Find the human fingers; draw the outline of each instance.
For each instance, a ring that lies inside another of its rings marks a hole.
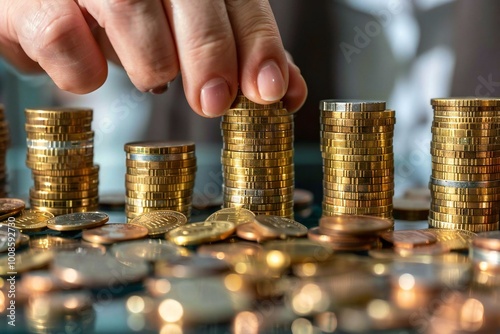
[[[283,46],[273,13],[267,0],[226,0],[228,14],[232,25],[237,47],[239,66],[239,79],[241,88],[245,96],[257,103],[266,104],[278,101],[284,96],[288,88],[289,70]]]
[[[168,83],[176,77],[179,68],[175,47],[161,0],[109,0],[105,1],[99,0],[79,0],[79,4],[86,9],[105,31],[110,43],[124,68],[134,85],[141,91],[150,91],[154,93],[159,93],[167,88]]]
[[[7,58],[22,69],[36,69],[33,63],[29,63],[29,58],[43,68],[53,80],[61,89],[77,93],[85,93],[96,89],[105,81],[107,74],[107,66],[105,60],[96,43],[78,5],[72,1],[61,0],[45,1],[5,0],[0,2],[0,38],[2,45],[14,47],[10,52],[6,52]]]
[[[289,84],[288,89],[283,99],[285,107],[291,112],[294,112],[300,109],[304,103],[307,97],[308,92],[307,85],[304,78],[301,74],[299,67],[294,63],[292,58],[288,52],[286,52],[288,62],[289,76]]]
[[[164,0],[169,19],[177,46],[185,93],[191,108],[201,115],[208,117],[220,116],[229,108],[236,95],[238,83],[237,68],[237,54],[231,27],[225,5],[224,0]]]

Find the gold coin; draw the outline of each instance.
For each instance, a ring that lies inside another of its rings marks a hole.
[[[429,216],[429,220],[444,222],[452,224],[464,224],[468,225],[475,224],[498,224],[499,220],[498,214],[477,216],[458,215],[436,212],[430,209]],[[433,225],[433,227],[439,227],[434,225]],[[468,230],[468,228],[463,228]]]
[[[431,99],[431,106],[447,107],[445,106],[454,107],[500,107],[500,99],[493,98],[469,97],[465,97],[463,98],[435,98]]]
[[[284,123],[288,123],[293,121],[293,116],[292,114],[284,116],[269,116],[261,117],[255,116],[253,117],[243,116],[227,115],[227,114],[222,117],[222,122],[234,124],[234,123],[251,124],[269,124]]]
[[[205,221],[228,221],[233,223],[237,226],[246,223],[254,221],[255,215],[253,212],[244,208],[224,208],[215,212],[208,217],[207,217]]]
[[[326,171],[322,179],[324,179],[323,184],[324,188],[335,190],[338,183],[344,184],[361,185],[367,185],[388,184],[393,184],[395,179],[391,176],[381,177],[359,177],[357,178],[353,177],[331,176]]]
[[[500,165],[490,165],[468,166],[454,165],[450,164],[432,163],[432,167],[433,171],[438,171],[450,173],[463,174],[496,174],[500,173]]]
[[[422,230],[422,231],[428,232],[434,234],[437,239],[437,242],[442,244],[451,250],[468,250],[470,246],[472,241],[475,237],[476,233],[469,231],[465,230],[453,229],[442,229],[431,228]]]
[[[81,191],[67,192],[58,192],[39,190],[35,190],[35,188],[30,188],[30,198],[34,199],[53,200],[73,200],[84,199],[92,197],[98,197],[98,189],[96,186],[95,189]]]
[[[329,111],[337,111],[342,112],[346,111],[351,112],[374,112],[381,111],[385,110],[386,106],[386,101],[356,100],[340,100],[330,99],[328,100],[321,100],[319,109]]]
[[[294,173],[288,174],[266,175],[258,175],[254,176],[234,174],[228,173],[223,173],[223,177],[225,180],[229,180],[243,182],[267,182],[280,181],[292,179],[294,178]]]
[[[184,213],[184,212],[190,210],[192,206],[191,203],[186,204],[181,201],[177,204],[173,204],[168,206],[158,207],[133,206],[133,205],[126,204],[125,206],[125,210],[127,214],[141,214],[154,212],[159,211],[173,211],[181,213],[185,214]]]
[[[49,200],[30,198],[30,202],[32,206],[36,206],[50,208],[69,208],[78,207],[93,206],[98,205],[98,197],[93,197],[89,198],[79,199],[57,200]]]
[[[159,185],[161,184],[166,185],[186,183],[187,184],[193,184],[195,179],[195,174],[190,175],[172,176],[153,176],[133,175],[125,174],[125,181],[129,183],[148,184],[152,184]]]
[[[345,154],[323,153],[321,158],[329,160],[346,161],[375,161],[373,162],[380,161],[394,161],[394,153],[380,154],[367,155],[357,154],[353,154],[351,155]]]
[[[148,236],[148,229],[142,226],[130,224],[122,224],[116,223],[114,224],[106,224],[99,227],[85,230],[82,234],[82,238],[87,241],[94,243],[105,244],[109,244],[117,242],[125,241],[144,238],[144,237]]]
[[[294,164],[293,163],[293,158],[272,159],[262,160],[255,160],[233,159],[221,157],[221,164],[232,167],[245,167],[243,168],[258,167],[262,168],[265,167],[280,167]]]
[[[125,152],[129,153],[142,154],[154,154],[158,155],[169,154],[177,154],[191,152],[195,150],[195,146],[194,142],[188,141],[182,141],[150,142],[147,141],[143,142],[134,142],[125,144],[124,148]]]
[[[224,165],[222,167],[224,174],[241,175],[254,176],[263,176],[286,175],[290,175],[294,173],[294,168],[293,164],[289,165],[272,167],[235,167]]]
[[[445,136],[433,135],[432,140],[433,143],[453,144],[462,145],[495,145],[500,143],[500,136],[482,137],[457,137],[459,136],[453,137]]]
[[[68,183],[66,184],[62,183],[38,182],[34,182],[35,187],[34,187],[37,191],[42,192],[50,192],[54,193],[65,192],[73,192],[94,191],[98,191],[98,184],[97,179],[93,182],[85,183]]]
[[[69,162],[63,163],[50,163],[38,162],[26,161],[26,166],[32,170],[41,171],[45,171],[49,169],[52,170],[71,170],[79,168],[90,168],[94,165],[92,159],[89,159],[86,161],[82,159],[75,159]]]
[[[228,187],[240,188],[263,189],[282,188],[286,187],[290,187],[294,185],[294,179],[282,180],[283,181],[260,182],[252,182],[240,181],[236,181],[225,179],[223,184]]]
[[[288,207],[288,208],[277,210],[251,210],[257,215],[271,215],[284,217],[288,218],[293,219],[294,215],[293,207]],[[238,204],[235,204],[232,206],[230,202],[227,206],[226,204],[225,207],[242,207]]]
[[[346,126],[334,125],[320,124],[320,131],[326,132],[341,133],[357,133],[361,134],[368,133],[370,134],[375,133],[385,133],[394,132],[394,125],[384,125],[376,126],[378,125],[370,126]]]
[[[471,159],[457,158],[450,158],[446,157],[432,156],[431,159],[432,162],[438,164],[443,164],[459,166],[478,166],[499,165],[500,163],[500,157],[484,158],[475,158]]]
[[[373,155],[388,154],[393,153],[393,146],[387,147],[365,148],[346,148],[338,147],[321,146],[322,157],[328,157],[329,154],[340,155]]]
[[[343,140],[347,141],[360,140],[366,141],[375,140],[385,140],[392,139],[394,135],[394,132],[374,133],[348,133],[328,132],[320,131],[320,139]]]
[[[4,215],[5,214],[17,213],[25,208],[25,203],[23,200],[14,198],[0,198],[0,214]]]
[[[385,118],[361,119],[341,118],[325,117],[320,117],[320,124],[324,125],[339,126],[351,126],[355,127],[362,126],[388,126],[393,125],[397,122],[395,118]]]
[[[38,211],[29,209],[27,210],[23,210],[21,215],[15,218],[14,226],[22,232],[29,232],[38,231],[44,229],[47,225],[48,220],[55,216],[49,212]],[[10,221],[4,221],[0,224],[6,224]]]
[[[328,182],[328,188],[325,188],[324,191],[331,190],[331,191],[360,192],[360,193],[365,192],[384,192],[393,191],[394,187],[394,183],[370,184],[358,184],[344,183],[340,183]]]
[[[28,132],[42,132],[48,134],[76,133],[90,132],[92,129],[90,124],[86,125],[74,125],[76,126],[68,125],[53,126],[45,125],[34,125],[26,123],[25,126],[25,130]]]
[[[443,207],[465,208],[478,209],[482,208],[483,209],[491,209],[496,207],[495,202],[497,201],[461,201],[453,200],[439,199],[434,197],[433,199],[432,197],[432,204],[435,205]]]
[[[229,123],[221,122],[220,126],[221,130],[242,131],[252,131],[256,132],[265,131],[274,131],[293,130],[294,127],[293,122],[282,123],[266,124],[249,124],[233,123]]]
[[[253,204],[251,203],[247,204],[235,203],[227,202],[227,200],[224,204],[225,207],[229,207],[228,205],[230,204],[235,205],[231,207],[243,207],[253,212],[257,215],[257,212],[262,211],[266,212],[271,211],[283,211],[287,210],[291,208],[293,209],[293,201],[279,203],[263,204]]]
[[[439,122],[433,121],[431,125],[432,127],[437,128],[460,129],[475,130],[479,130],[498,129],[498,126],[499,127],[497,123],[487,123],[479,122],[475,123],[465,122]]]
[[[275,238],[273,237],[267,237],[263,236],[257,228],[254,222],[249,222],[238,225],[236,228],[236,234],[239,238],[250,241],[262,242],[267,240],[271,240]]]
[[[233,139],[243,139],[258,140],[262,139],[262,140],[266,139],[271,140],[286,139],[293,138],[294,133],[293,129],[291,130],[287,130],[277,131],[273,132],[269,131],[262,132],[258,131],[243,131],[225,130],[221,130],[221,134],[223,135],[224,139],[228,138]]]
[[[489,194],[491,195],[500,193],[500,188],[496,185],[492,181],[490,187],[483,185],[476,185],[473,183],[465,183],[463,187],[445,186],[432,183],[432,177],[429,186],[431,191],[434,191],[442,193],[457,194],[480,195],[484,195]],[[491,182],[486,181],[488,185]]]
[[[170,176],[195,175],[197,168],[195,167],[178,168],[172,169],[173,168],[165,169],[160,169],[138,168],[134,168],[130,167],[125,170],[128,175],[145,176],[159,176],[163,177]]]
[[[319,224],[322,230],[334,232],[339,234],[360,235],[377,234],[392,228],[394,224],[391,220],[379,218],[371,216],[357,215],[335,215],[333,216],[324,216],[320,218]]]
[[[500,133],[500,128],[495,129],[483,130],[461,129],[438,128],[431,127],[432,134],[443,136],[456,137],[454,136],[461,137],[471,137],[496,136]]]
[[[89,154],[85,155],[80,155],[60,156],[28,155],[26,161],[27,167],[31,164],[43,164],[64,165],[71,165],[76,166],[79,164],[85,164],[87,165],[93,163],[93,154]]]
[[[174,161],[155,162],[153,161],[140,161],[126,159],[126,168],[151,169],[172,169],[181,168],[183,169],[189,167],[196,167],[196,159],[190,159]]]
[[[394,191],[372,192],[354,192],[340,191],[324,189],[323,194],[325,197],[341,199],[356,200],[372,200],[389,199],[393,197]]]
[[[242,117],[284,117],[289,116],[294,114],[280,107],[274,107],[278,104],[271,104],[262,109],[262,105],[260,110],[255,108],[241,108],[245,105],[240,105],[240,108],[233,108],[229,109],[223,117],[227,116]],[[249,104],[245,106],[250,106]]]
[[[276,203],[289,202],[293,200],[293,193],[289,193],[291,194],[276,196],[265,196],[267,197],[259,196],[251,196],[229,195],[224,195],[222,199],[226,202],[238,203],[243,204],[271,204]]]
[[[392,197],[384,199],[368,200],[349,200],[336,198],[326,197],[326,195],[323,199],[323,203],[336,206],[347,207],[357,208],[372,207],[376,207],[392,205]]]
[[[60,141],[73,141],[92,140],[94,137],[94,133],[93,131],[73,133],[51,133],[37,132],[27,131],[27,139],[32,140]]]
[[[186,216],[179,212],[174,211],[170,210],[159,210],[151,212],[145,213],[135,218],[128,223],[143,226],[147,228],[149,232],[149,236],[153,237],[157,237],[162,235],[182,225],[186,224],[187,220]]]
[[[79,108],[57,107],[52,107],[48,108],[41,108],[37,109],[33,108],[29,108],[25,109],[25,114],[27,118],[32,117],[41,117],[53,119],[79,118],[91,118],[93,113],[92,109],[86,108]]]
[[[93,173],[93,174],[77,176],[55,176],[37,175],[33,175],[33,180],[38,183],[62,184],[70,184],[93,183],[98,184],[98,173]]]
[[[432,194],[432,198],[436,200],[450,201],[461,202],[497,202],[500,198],[499,194],[486,195],[466,194],[456,194],[444,193],[433,191]]]
[[[395,118],[395,111],[386,109],[387,110],[381,111],[362,112],[352,111],[336,111],[320,110],[320,118],[329,118],[352,119],[376,119]]]
[[[192,190],[194,185],[193,183],[189,183],[167,184],[143,184],[127,182],[126,181],[125,186],[127,191],[151,192],[158,192],[169,191],[167,192],[174,191],[172,192]]]
[[[256,146],[279,145],[283,145],[293,143],[295,137],[292,136],[288,137],[279,138],[263,139],[246,138],[228,137],[224,137],[224,143],[235,145],[243,145]]]
[[[126,200],[126,204],[130,206],[142,207],[157,208],[162,208],[171,206],[184,205],[190,205],[192,201],[191,197],[178,198],[174,199],[157,199],[153,200],[145,199],[138,199],[127,197]]]
[[[161,162],[180,161],[184,160],[195,159],[196,157],[195,152],[194,151],[185,153],[167,154],[152,154],[126,153],[126,159],[134,161],[140,161]]]
[[[430,208],[434,212],[445,214],[457,215],[470,216],[491,216],[499,213],[497,208],[461,208],[445,206],[442,206],[438,204],[434,204],[434,201],[433,201]]]
[[[95,165],[88,167],[81,167],[73,169],[65,170],[40,170],[32,171],[34,177],[39,176],[48,176],[63,177],[86,176],[97,174],[99,170],[99,165]]]
[[[51,157],[53,159],[57,158],[61,158],[69,156],[80,155],[92,155],[94,151],[93,147],[75,148],[65,149],[67,148],[46,148],[32,147],[28,147],[27,153],[29,158],[33,160],[41,158],[45,156]]]
[[[457,223],[435,220],[429,217],[429,225],[432,227],[441,229],[466,230],[477,233],[482,232],[494,231],[498,230],[500,225],[498,222],[494,223],[480,223],[476,224],[464,223]]]
[[[284,144],[270,145],[262,145],[256,146],[244,144],[235,144],[223,143],[223,150],[233,151],[254,152],[260,152],[267,151],[265,152],[280,151],[285,151],[293,149],[293,143]]]
[[[18,274],[45,267],[51,262],[54,256],[54,253],[50,251],[36,251],[31,249],[27,249],[27,250],[16,252],[15,258],[13,262],[15,265],[15,272]],[[7,260],[7,256],[5,256],[0,258],[0,275],[11,275],[12,271],[12,267]]]
[[[226,195],[252,196],[272,196],[285,195],[293,193],[294,187],[292,186],[284,188],[259,189],[249,189],[235,188],[227,187],[223,185],[223,193]]]
[[[199,222],[187,224],[179,227],[168,232],[165,237],[178,245],[197,245],[205,243],[223,240],[232,235],[235,230],[235,224],[228,221],[207,221],[203,222]]]
[[[65,214],[92,212],[97,210],[98,206],[99,205],[84,206],[80,207],[64,208],[54,208],[48,207],[38,206],[31,204],[31,209],[39,211],[44,211],[52,213],[54,216],[67,215]]]
[[[391,168],[376,170],[350,170],[330,168],[324,168],[324,174],[330,176],[336,177],[337,176],[341,177],[358,178],[369,178],[390,177],[394,177],[394,170]]]
[[[374,215],[381,214],[390,213],[392,218],[392,210],[393,206],[391,205],[381,206],[375,207],[345,207],[323,203],[322,206],[324,212],[326,211],[331,213],[335,213],[335,215]]]
[[[475,174],[464,174],[449,172],[445,172],[433,170],[432,173],[432,177],[439,179],[447,180],[452,181],[493,181],[500,179],[500,173],[496,173],[482,174],[481,173]]]
[[[92,117],[72,118],[54,118],[34,116],[26,116],[26,123],[34,125],[53,126],[70,126],[91,125]]]
[[[105,213],[101,212],[83,212],[79,213],[72,213],[59,216],[51,218],[47,221],[47,227],[54,230],[61,231],[70,231],[79,230],[96,227],[103,225],[109,220],[109,216]]]
[[[168,192],[138,191],[127,190],[125,195],[128,197],[137,199],[160,200],[166,200],[171,199],[191,197],[193,194],[193,190],[189,189],[190,190],[184,190]]]
[[[293,158],[293,150],[280,151],[274,152],[248,152],[232,151],[222,150],[221,156],[228,159],[245,159],[256,160],[256,159],[260,160],[265,159],[265,160],[270,159],[278,159]]]
[[[376,162],[368,161],[353,161],[355,162],[347,161],[341,161],[325,159],[323,161],[323,166],[326,168],[333,168],[357,170],[374,170],[379,169],[394,168],[394,161],[374,161]]]
[[[322,147],[328,147],[328,146],[348,148],[371,148],[388,147],[393,145],[392,138],[388,140],[380,140],[366,141],[368,140],[362,141],[361,140],[355,141],[335,140],[327,139],[321,139],[320,143]]]
[[[278,216],[266,215],[256,215],[254,221],[256,229],[265,237],[281,238],[285,239],[289,237],[301,237],[307,235],[307,227],[292,219],[287,218]]]

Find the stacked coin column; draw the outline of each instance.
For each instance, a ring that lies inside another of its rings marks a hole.
[[[432,127],[431,155],[432,159],[432,172],[430,180],[431,200],[431,208],[429,216],[429,225],[436,228],[461,229],[477,232],[499,230],[499,212],[498,203],[500,188],[500,99],[464,98],[466,99],[432,99],[431,103],[434,110],[434,117]]]
[[[321,144],[321,149],[323,160],[324,187],[323,206],[323,216],[346,215],[368,215],[386,218],[392,218],[392,201],[394,190],[394,161],[392,140],[395,121],[395,110],[385,110],[385,102],[371,101],[356,101],[324,100],[320,102]]]
[[[10,143],[9,136],[8,127],[8,123],[5,117],[4,109],[3,105],[0,105],[0,197],[7,197],[7,177],[6,156],[8,147]]]
[[[240,94],[237,98],[228,112],[222,117],[221,128],[223,139],[223,146],[221,159],[223,171],[223,207],[242,207],[252,211],[256,214],[263,214],[289,217],[293,216],[294,169],[293,160],[293,115],[283,108],[282,102],[269,105],[261,105],[253,103]]]
[[[51,108],[47,109],[25,109],[26,122],[27,142],[28,147],[26,165],[31,169],[34,182],[34,187],[30,189],[30,200],[32,209],[47,211],[55,215],[59,215],[77,212],[95,211],[98,206],[98,175],[99,167],[93,163],[94,134],[91,129],[92,115],[92,109]]]
[[[143,213],[160,210],[171,210],[181,212],[189,219],[191,213],[192,199],[196,170],[195,144],[191,142],[137,142],[125,144],[127,174],[125,175],[126,195],[126,216],[129,221]]]

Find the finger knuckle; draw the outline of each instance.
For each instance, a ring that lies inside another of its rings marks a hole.
[[[106,0],[106,7],[110,14],[126,14],[137,13],[138,11],[142,11],[146,8],[147,4],[150,0],[145,1],[143,0]]]

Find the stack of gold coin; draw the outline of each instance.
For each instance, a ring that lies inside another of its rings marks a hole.
[[[392,218],[392,200],[394,192],[394,161],[392,140],[395,121],[395,111],[386,109],[386,102],[376,101],[338,100],[324,100],[320,102],[321,145],[324,179],[323,216],[340,215],[367,215],[385,218]]]
[[[461,229],[477,232],[499,230],[499,209],[498,204],[500,188],[500,99],[482,98],[465,98],[451,99],[437,98],[430,100],[434,110],[432,130],[431,154],[432,158],[432,174],[430,179],[431,201],[431,209],[429,215],[429,225],[436,228]]]
[[[125,176],[126,194],[126,214],[129,221],[134,218],[144,213],[159,210],[171,210],[181,212],[189,219],[191,211],[193,190],[194,186],[196,170],[195,143],[187,141],[188,142],[141,142],[127,143],[125,147],[127,172]]]
[[[4,114],[4,107],[0,103],[0,197],[7,197],[7,192],[6,185],[7,187],[6,159],[7,149],[10,143],[9,139],[8,124]]]
[[[251,102],[240,93],[227,113],[222,117],[221,128],[223,139],[223,146],[221,159],[223,171],[223,207],[243,207],[257,214],[263,214],[289,217],[293,216],[294,169],[293,160],[293,115],[284,108],[282,102],[266,105],[261,105]]]
[[[32,171],[34,182],[34,187],[30,189],[30,200],[32,209],[50,212],[55,215],[77,212],[96,211],[98,204],[98,175],[99,167],[93,163],[94,134],[91,129],[92,115],[92,110],[85,108],[46,108],[42,109],[25,109],[26,120],[27,144],[28,148],[26,164]]]

